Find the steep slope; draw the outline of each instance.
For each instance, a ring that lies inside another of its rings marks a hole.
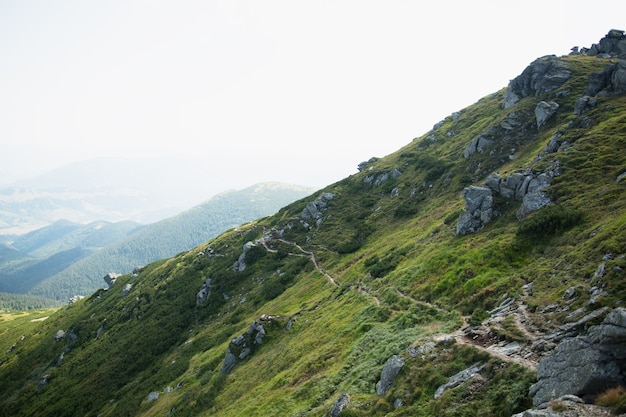
[[[360,172],[284,208],[274,215],[229,231],[190,251],[147,265],[138,275],[120,277],[113,287],[60,310],[29,330],[23,339],[9,340],[0,367],[2,415],[62,415],[377,416],[509,416],[532,406],[531,385],[536,381],[539,359],[548,358],[559,342],[598,322],[611,310],[617,313],[626,293],[626,106],[623,60],[584,53],[565,57],[541,57],[505,88],[446,118],[427,133],[391,155],[360,164]]]

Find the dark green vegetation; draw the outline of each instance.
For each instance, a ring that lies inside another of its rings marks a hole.
[[[55,305],[54,300],[66,302],[73,295],[86,295],[106,285],[101,278],[109,272],[123,273],[132,271],[136,267],[160,259],[172,256],[206,241],[231,228],[252,220],[274,213],[286,204],[310,194],[313,190],[303,187],[274,183],[261,183],[242,190],[224,192],[191,209],[173,217],[145,226],[129,222],[95,222],[88,225],[82,225],[61,221],[14,239],[10,247],[0,245],[0,291],[29,295],[50,300],[48,305],[37,305],[37,308]],[[12,297],[14,307],[19,297]],[[25,303],[20,306],[26,308],[33,303]],[[0,294],[0,302],[7,298]]]
[[[626,169],[626,96],[599,97],[597,106],[580,116],[573,116],[574,101],[584,93],[590,71],[602,71],[608,60],[580,56],[563,58],[572,71],[572,78],[555,92],[523,98],[513,110],[532,114],[536,102],[559,97],[560,110],[539,130],[530,124],[517,133],[513,157],[485,152],[463,158],[465,146],[484,131],[503,122],[510,111],[501,108],[504,90],[482,99],[393,154],[369,163],[364,170],[286,207],[274,215],[231,230],[190,251],[148,265],[137,277],[122,276],[111,290],[101,291],[75,304],[62,308],[42,322],[28,323],[23,340],[14,332],[4,344],[17,346],[8,354],[0,353],[0,400],[2,415],[179,416],[323,416],[343,392],[351,397],[341,416],[507,416],[530,407],[528,389],[535,379],[534,371],[487,354],[482,350],[439,337],[427,353],[411,355],[409,349],[428,345],[436,334],[447,334],[461,327],[464,319],[477,324],[507,296],[519,299],[522,285],[533,281],[533,293],[524,299],[539,324],[543,307],[553,304],[564,305],[563,291],[577,285],[585,295],[593,285],[603,285],[607,293],[596,304],[610,306],[626,298],[626,179],[617,179]],[[518,221],[515,214],[521,202],[496,198],[497,215],[479,233],[456,237],[456,222],[465,204],[460,193],[467,184],[482,185],[489,173],[541,172],[558,159],[560,172],[547,191],[554,203]],[[228,345],[264,314],[274,317],[264,323],[266,338],[227,375],[220,372]],[[390,390],[383,395],[375,394],[383,364],[394,354],[406,361]],[[452,375],[478,362],[485,365],[479,376],[434,399],[435,390]],[[536,158],[558,130],[566,146],[548,157]],[[525,336],[511,320],[504,320],[501,339],[523,341]],[[207,301],[197,305],[195,297],[207,278],[212,279]],[[302,212],[319,200],[320,221],[302,216]],[[255,242],[245,255],[245,270],[233,269],[247,242]],[[582,295],[569,306],[573,310],[589,302]],[[605,266],[601,284],[593,274],[603,261]],[[54,342],[54,335],[60,328],[67,333],[64,339]],[[150,392],[159,392],[157,400],[147,401]],[[127,295],[122,292],[126,284],[133,284]],[[552,316],[556,325],[562,317]]]

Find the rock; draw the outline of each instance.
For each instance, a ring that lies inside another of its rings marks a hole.
[[[212,282],[211,278],[206,278],[205,282],[204,283],[199,290],[196,297],[196,305],[199,305],[205,302],[210,294],[211,282]]]
[[[537,406],[564,395],[570,394],[578,396],[584,399],[590,399],[597,394],[610,387],[625,384],[626,364],[626,308],[617,308],[609,313],[601,324],[590,327],[587,335],[566,339],[555,348],[551,355],[541,360],[538,367],[538,382],[531,387],[530,394],[533,398],[533,404]]]
[[[329,416],[332,417],[338,417],[342,411],[350,402],[350,398],[348,393],[342,393],[338,399],[336,400],[331,409],[330,412]]]
[[[626,93],[626,60],[621,60],[616,63],[608,64],[602,72],[593,73],[589,75],[588,86],[584,96],[611,96],[620,95]]]
[[[558,88],[566,82],[571,77],[571,72],[565,63],[554,55],[540,57],[534,61],[517,77],[509,82],[504,98],[503,107],[509,108],[516,104],[522,98],[533,95],[538,96],[554,90]]]
[[[63,330],[58,330],[53,337],[55,342],[59,342],[65,338],[66,332]]]
[[[480,230],[491,220],[493,213],[493,198],[491,189],[486,187],[474,186],[469,186],[463,190],[462,195],[466,202],[465,210],[460,216],[457,225],[456,235],[464,235],[470,233],[474,233]]]
[[[437,399],[442,396],[447,389],[450,389],[458,386],[479,374],[483,369],[485,365],[477,363],[470,367],[450,377],[447,383],[442,385],[438,387],[434,395],[434,399]]]
[[[363,171],[368,165],[372,164],[378,160],[378,158],[377,157],[373,157],[368,160],[369,161],[364,161],[358,164],[358,168],[357,166],[359,172]]]
[[[230,374],[234,368],[237,362],[237,357],[229,350],[231,349],[227,349],[226,355],[223,363],[219,371],[223,374]]]
[[[469,143],[463,153],[464,158],[468,158],[472,155],[476,153],[480,153],[484,152],[487,148],[491,147],[495,143],[495,139],[491,137],[484,134],[480,134]]]
[[[104,280],[107,284],[109,288],[109,289],[115,284],[116,280],[120,275],[115,273],[109,273],[103,277]]]
[[[535,108],[535,115],[536,119],[537,127],[540,128],[555,114],[559,106],[556,102],[552,102],[548,103],[544,101],[540,101]]]
[[[321,221],[322,216],[324,211],[327,210],[328,202],[334,198],[335,194],[326,192],[320,195],[319,197],[312,201],[308,202],[306,206],[303,210],[301,214],[301,218],[305,220],[311,219]]]
[[[405,363],[403,359],[399,355],[395,355],[390,357],[385,364],[381,373],[381,379],[377,382],[376,387],[376,393],[379,395],[384,395],[391,387],[400,370]]]
[[[620,58],[626,58],[626,37],[623,30],[611,29],[608,34],[599,41],[598,44],[594,44],[588,49],[587,54],[593,56],[599,55],[616,56]]]
[[[223,363],[220,372],[224,374],[229,374],[234,368],[239,360],[243,360],[253,354],[255,349],[255,345],[261,345],[266,334],[264,327],[258,322],[254,321],[244,333],[231,340]]]
[[[133,286],[132,284],[128,283],[127,283],[122,290],[122,294],[121,292],[122,297],[124,297],[128,295],[128,294],[131,290]]]
[[[249,241],[250,242],[246,242],[243,246],[243,251],[240,255],[237,261],[236,260],[233,266],[233,271],[237,272],[241,272],[245,270],[246,266],[245,262],[245,258],[248,251],[256,245],[254,243]]]
[[[574,113],[577,117],[582,114],[586,111],[593,108],[597,105],[597,101],[595,98],[588,95],[584,95],[576,100],[574,109]]]
[[[146,401],[149,402],[150,402],[158,400],[159,397],[159,393],[155,391],[148,393],[148,395]]]

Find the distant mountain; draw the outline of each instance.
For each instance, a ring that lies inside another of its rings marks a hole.
[[[0,269],[0,291],[26,293],[43,297],[65,300],[76,294],[88,294],[105,285],[102,277],[110,272],[126,273],[136,267],[189,249],[212,238],[228,229],[273,213],[287,204],[311,194],[314,190],[306,187],[276,183],[260,183],[242,190],[224,192],[191,209],[173,217],[143,227],[131,222],[113,223],[95,222],[83,227],[63,220],[20,237],[13,242],[12,247],[31,257],[22,261],[20,269],[10,268]]]
[[[99,220],[115,222],[126,220],[147,224],[169,217],[200,203],[208,197],[223,190],[207,177],[207,164],[211,161],[201,161],[173,157],[156,159],[101,158],[73,163],[32,178],[15,182],[0,189],[0,234],[22,234],[48,225],[62,218],[77,223],[87,223]]]

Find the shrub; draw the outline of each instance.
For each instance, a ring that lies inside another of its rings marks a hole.
[[[568,208],[558,205],[550,205],[543,208],[525,220],[521,222],[518,228],[517,235],[524,237],[538,238],[545,237],[564,232],[579,223],[582,219],[582,213],[577,210]]]
[[[598,395],[595,402],[598,405],[610,408],[614,414],[618,414],[626,412],[626,388],[622,386],[611,388]]]

